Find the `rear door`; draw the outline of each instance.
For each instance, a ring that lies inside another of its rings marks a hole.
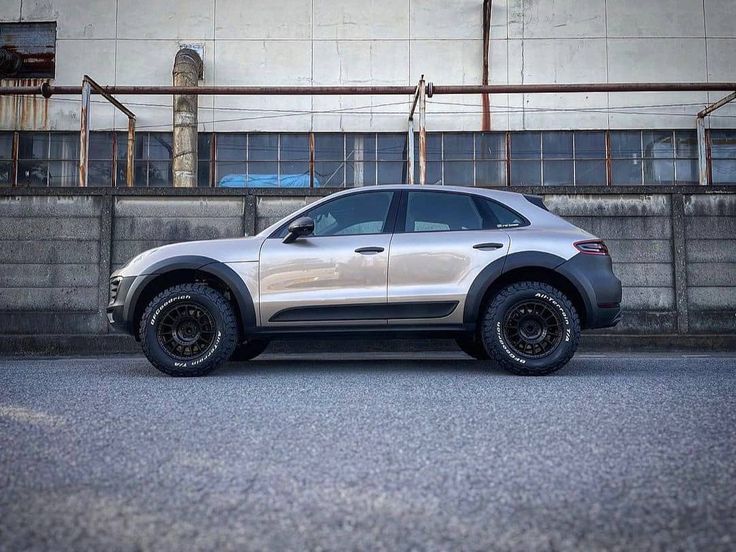
[[[473,281],[486,266],[504,257],[509,249],[510,237],[504,229],[525,224],[524,219],[493,200],[470,193],[429,190],[406,190],[403,195],[391,248],[389,265],[388,302],[400,316],[389,320],[389,324],[422,324],[453,325],[462,323],[465,298]]]

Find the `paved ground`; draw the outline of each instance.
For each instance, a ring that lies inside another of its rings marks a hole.
[[[38,360],[0,360],[0,549],[149,550],[214,549],[556,550],[641,549],[733,550],[736,546],[736,356],[709,357],[580,355],[559,375],[540,379],[520,378],[485,369],[459,355],[440,354],[417,359],[402,357],[271,358],[229,367],[207,379],[174,379],[159,375],[141,358]]]

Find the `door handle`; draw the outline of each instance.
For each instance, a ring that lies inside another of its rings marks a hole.
[[[380,253],[384,251],[383,247],[374,246],[371,246],[367,247],[363,247],[355,249],[355,252],[361,254],[375,254]]]
[[[472,247],[475,249],[484,250],[492,250],[499,249],[504,247],[504,245],[500,243],[478,243],[480,244],[476,244]]]

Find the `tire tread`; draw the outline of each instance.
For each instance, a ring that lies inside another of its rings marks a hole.
[[[151,363],[160,371],[174,377],[194,377],[206,375],[228,360],[234,351],[237,342],[238,328],[237,321],[232,306],[222,294],[206,284],[193,283],[175,285],[164,290],[158,294],[150,301],[141,317],[139,331],[143,352]],[[147,338],[146,325],[153,311],[157,305],[171,295],[176,295],[181,293],[200,294],[204,295],[217,305],[223,320],[223,326],[222,330],[223,342],[217,351],[204,363],[194,368],[179,369],[158,361],[152,353],[151,348],[159,344],[150,344]]]
[[[510,285],[504,288],[489,301],[483,320],[481,329],[482,341],[487,344],[491,340],[494,330],[494,322],[499,314],[498,310],[505,300],[517,293],[533,290],[543,291],[563,304],[570,314],[572,331],[571,336],[572,341],[566,353],[555,362],[543,368],[531,369],[509,360],[508,356],[496,347],[484,346],[492,361],[505,370],[517,375],[528,376],[542,376],[550,374],[560,369],[570,361],[576,351],[580,335],[580,323],[579,316],[574,306],[565,294],[556,288],[543,282],[527,281],[521,281]]]

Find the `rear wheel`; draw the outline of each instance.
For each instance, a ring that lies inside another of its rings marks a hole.
[[[472,337],[464,337],[456,339],[456,342],[459,348],[468,355],[478,360],[488,360],[490,357],[486,351],[481,341]]]
[[[143,350],[147,358],[157,369],[171,376],[202,376],[214,370],[230,357],[236,345],[238,334],[236,318],[232,306],[220,292],[204,284],[183,284],[171,287],[158,294],[149,304],[143,314],[140,324],[140,334]]]
[[[571,359],[577,348],[580,335],[580,325],[578,315],[570,299],[557,289],[547,284],[539,282],[519,282],[503,288],[489,303],[482,322],[481,339],[486,351],[499,366],[510,372],[521,375],[545,375],[559,370]]]
[[[252,339],[254,340],[249,340],[237,346],[230,358],[231,361],[248,361],[258,356],[265,350],[268,345],[268,340]]]

